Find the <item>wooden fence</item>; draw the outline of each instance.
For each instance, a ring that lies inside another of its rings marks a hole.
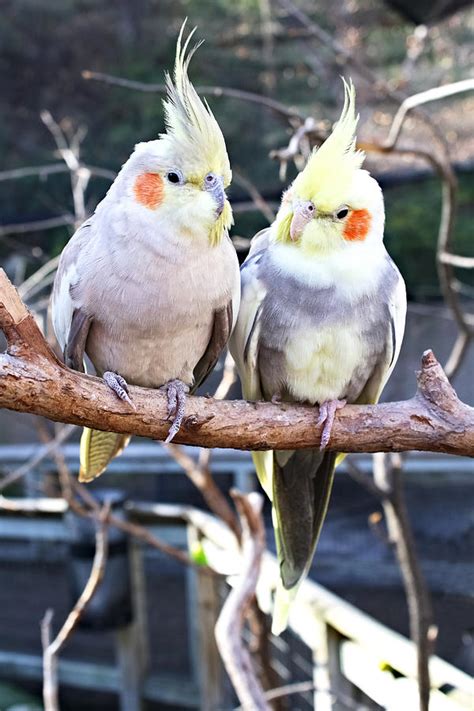
[[[126,506],[127,517],[145,525],[163,540],[186,548],[186,540],[199,538],[209,565],[222,575],[213,576],[196,567],[186,570],[187,614],[193,678],[149,670],[147,660],[145,584],[143,578],[142,545],[132,544],[130,560],[133,585],[134,622],[116,633],[117,665],[94,664],[86,661],[59,660],[59,684],[118,693],[121,711],[139,711],[143,698],[181,707],[215,711],[234,708],[234,700],[217,653],[213,630],[227,585],[232,584],[240,568],[240,553],[234,537],[225,525],[210,515],[192,507],[130,502]],[[289,667],[293,638],[304,648],[308,662],[306,680],[313,683],[314,688],[289,705],[290,709],[315,707],[317,711],[355,709],[417,710],[415,647],[411,642],[316,583],[309,580],[303,584],[292,608],[288,636],[272,640],[274,652],[279,650],[279,667]],[[18,505],[18,511],[2,511],[0,517],[0,539],[63,542],[67,540],[68,532],[63,521],[66,505],[62,499],[40,498],[10,500]],[[474,685],[470,677],[435,655],[430,662],[432,688],[431,711],[472,710],[474,703]],[[0,675],[7,679],[41,679],[41,657],[0,649]],[[272,554],[266,553],[257,591],[261,608],[270,615],[277,576],[277,562]],[[217,468],[236,471],[244,488],[251,469],[248,458],[232,461],[232,453],[225,453]],[[172,469],[174,465],[167,459],[164,463]]]

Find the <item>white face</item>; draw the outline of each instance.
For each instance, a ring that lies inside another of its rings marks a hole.
[[[345,249],[350,245],[359,245],[383,241],[384,209],[383,197],[379,184],[364,170],[357,170],[354,174],[354,178],[342,202],[322,211],[318,206],[318,195],[313,196],[313,200],[306,200],[293,193],[291,186],[285,195],[276,223],[290,220],[290,240],[304,251],[316,253],[327,253]]]
[[[186,164],[167,155],[161,140],[138,145],[119,175],[114,190],[114,197],[126,202],[129,210],[141,221],[168,226],[170,232],[189,233],[193,236],[208,235],[224,211],[227,202],[222,177],[208,170],[201,173],[186,171]]]

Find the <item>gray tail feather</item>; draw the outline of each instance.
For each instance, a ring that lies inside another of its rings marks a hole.
[[[293,588],[308,571],[312,561],[326,514],[333,483],[336,453],[331,452],[323,453],[318,450],[297,450],[293,452],[275,452],[273,460],[273,504],[276,521],[275,531],[282,583],[287,590]]]

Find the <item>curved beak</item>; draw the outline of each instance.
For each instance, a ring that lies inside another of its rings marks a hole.
[[[214,199],[216,206],[216,219],[222,214],[226,200],[226,196],[224,188],[222,179],[220,177],[215,185],[211,188],[205,188],[210,192]]]
[[[314,218],[315,212],[315,205],[310,201],[298,201],[293,204],[293,217],[290,226],[290,237],[293,242],[298,240],[306,225]]]
[[[222,214],[225,205],[226,195],[223,187],[221,185],[213,194],[217,206],[216,211],[217,218]]]

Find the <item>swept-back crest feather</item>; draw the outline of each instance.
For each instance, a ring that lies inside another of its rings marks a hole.
[[[224,138],[220,128],[207,103],[202,101],[188,77],[188,69],[191,58],[202,42],[197,43],[188,53],[189,44],[196,28],[191,31],[183,46],[182,41],[186,20],[185,20],[178,35],[173,79],[166,73],[167,97],[164,104],[167,133],[161,137],[173,143],[173,151],[181,155],[183,160],[189,163],[192,171],[199,175],[212,171],[223,177],[225,187],[231,183],[231,171]]]
[[[343,203],[355,171],[361,167],[365,157],[363,152],[356,150],[356,138],[355,134],[359,116],[355,114],[355,90],[351,80],[348,84],[343,78],[345,95],[343,109],[340,117],[331,134],[321,146],[313,151],[303,171],[298,175],[293,184],[293,191],[299,197],[314,201],[318,209],[325,211],[332,211]]]

